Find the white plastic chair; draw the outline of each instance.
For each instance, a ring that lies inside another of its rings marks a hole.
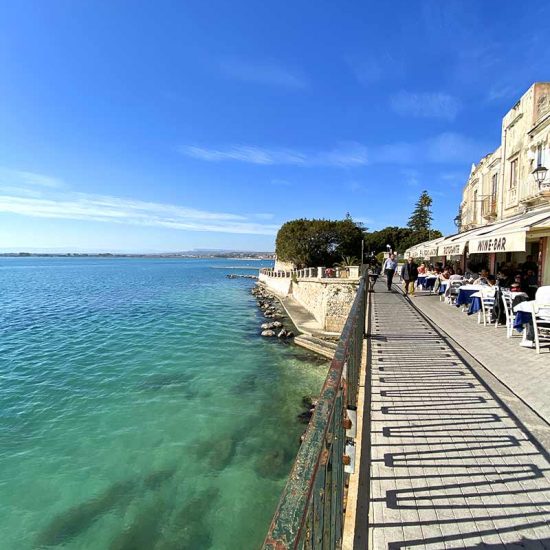
[[[536,350],[537,354],[540,354],[540,346],[541,342],[550,342],[550,303],[539,303],[535,302],[533,305],[532,317]]]
[[[502,290],[502,301],[505,313],[506,321],[506,330],[507,338],[511,338],[513,334],[514,315],[512,306],[513,302],[513,297],[510,291]],[[498,324],[498,319],[495,325],[495,329]]]
[[[491,316],[493,308],[495,301],[495,291],[492,289],[484,289],[480,291],[481,309],[478,313],[478,324],[481,324],[482,320],[485,327],[487,323],[491,324]]]
[[[463,285],[463,281],[455,280],[453,281],[449,281],[445,294],[445,301],[449,304],[453,305],[458,295],[460,287]]]

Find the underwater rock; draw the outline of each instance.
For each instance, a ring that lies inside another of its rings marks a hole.
[[[219,438],[205,440],[199,443],[197,447],[197,454],[198,460],[205,463],[207,469],[219,471],[223,470],[232,461],[236,448],[236,440],[233,436],[227,435],[227,436]]]
[[[289,464],[289,458],[283,449],[270,449],[261,455],[255,462],[254,469],[261,477],[276,480],[282,478],[288,474]]]
[[[36,546],[47,546],[63,544],[85,531],[98,519],[115,508],[129,502],[137,487],[136,483],[132,481],[122,481],[114,484],[98,496],[69,509],[55,517],[49,524],[38,536],[36,540]]]
[[[169,533],[166,538],[160,541],[155,548],[157,550],[186,550],[205,549],[211,547],[212,539],[207,523],[205,519],[210,511],[215,508],[215,501],[219,496],[219,489],[211,487],[200,492],[185,503],[181,509],[177,511]]]
[[[157,489],[163,484],[174,476],[177,470],[175,467],[161,470],[148,474],[144,479],[143,484],[146,489],[153,490]]]

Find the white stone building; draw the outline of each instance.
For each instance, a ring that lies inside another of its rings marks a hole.
[[[493,273],[504,264],[515,267],[522,263],[531,255],[538,264],[539,284],[550,284],[550,169],[550,131],[550,82],[539,82],[533,84],[502,119],[501,144],[496,150],[482,158],[472,169],[463,191],[460,213],[460,232],[434,243],[424,243],[408,251],[408,255],[416,255],[421,251],[437,249],[437,256],[430,255],[432,259],[460,261],[465,267],[468,262],[485,263]]]

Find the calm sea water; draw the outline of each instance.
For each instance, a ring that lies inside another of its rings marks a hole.
[[[255,549],[262,542],[304,427],[296,422],[302,396],[319,392],[327,367],[296,347],[258,337],[260,315],[250,294],[251,280],[227,280],[226,273],[252,273],[266,263],[221,260],[12,258],[0,259],[0,546],[4,549],[54,547],[86,549]]]

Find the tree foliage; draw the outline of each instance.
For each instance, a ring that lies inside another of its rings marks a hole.
[[[363,237],[363,229],[360,224],[355,223],[348,214],[344,220],[339,221],[319,219],[300,219],[287,222],[279,229],[276,239],[276,250],[277,258],[283,261],[292,262],[299,267],[332,266],[346,257],[360,256],[361,248],[361,241]]]
[[[415,231],[407,227],[390,226],[378,231],[373,232],[365,235],[365,252],[375,254],[387,251],[387,245],[389,244],[392,250],[402,253],[407,249],[417,244],[443,236],[441,232],[437,230],[425,230]]]
[[[420,196],[415,206],[415,208],[407,224],[410,229],[414,231],[430,230],[433,219],[431,211],[432,200],[427,191],[423,191]]]

